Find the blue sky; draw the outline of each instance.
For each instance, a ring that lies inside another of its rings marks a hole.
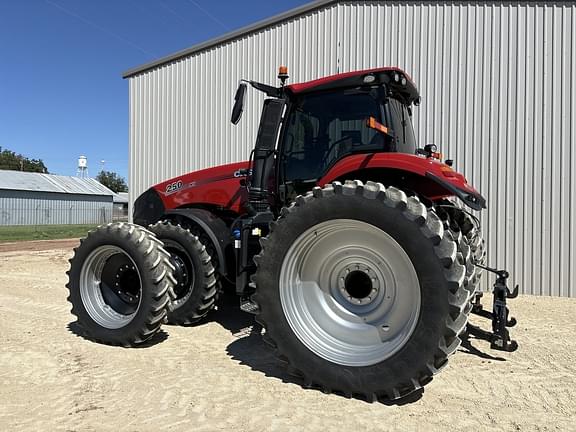
[[[75,175],[78,155],[88,156],[89,175],[95,176],[101,168],[100,160],[105,160],[104,169],[117,172],[127,179],[128,155],[128,83],[120,76],[126,70],[306,3],[306,0],[268,1],[149,0],[0,0],[0,147],[20,153],[27,157],[43,159],[52,174]]]

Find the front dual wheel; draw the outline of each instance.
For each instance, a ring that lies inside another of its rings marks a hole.
[[[208,253],[205,245],[187,228],[179,224],[169,221],[162,221],[148,227],[163,243],[165,249],[170,253],[170,261],[174,268],[174,277],[176,281],[174,288],[174,298],[171,305],[172,309],[168,314],[168,322],[172,324],[187,325],[195,323],[201,320],[214,308],[218,293],[218,287],[212,258]]]
[[[254,299],[259,305],[259,320],[265,328],[267,338],[293,370],[302,376],[306,385],[351,395],[361,395],[369,400],[378,398],[395,399],[406,395],[426,384],[460,344],[459,336],[467,322],[468,293],[463,286],[465,267],[457,260],[457,245],[437,215],[413,197],[407,197],[401,190],[376,183],[354,181],[317,188],[283,211],[281,218],[272,224],[269,236],[262,241],[263,251],[255,259],[258,269],[254,277],[256,292]]]
[[[68,300],[72,303],[72,311],[88,337],[107,344],[129,346],[140,344],[158,332],[162,323],[187,324],[195,323],[206,315],[214,308],[217,292],[217,284],[211,259],[202,243],[186,228],[165,220],[146,228],[128,223],[115,223],[99,227],[82,240],[71,261],[68,286],[70,293]]]
[[[161,242],[149,231],[139,226],[126,223],[115,223],[100,227],[90,232],[76,249],[70,266],[68,287],[70,294],[68,299],[72,305],[72,313],[76,315],[87,336],[100,342],[116,345],[130,346],[140,344],[154,335],[166,319],[174,290],[175,280],[173,276],[174,267],[170,262],[170,255],[164,248]]]

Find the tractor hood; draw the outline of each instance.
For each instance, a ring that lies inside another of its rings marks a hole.
[[[241,162],[218,166],[189,173],[178,176],[153,186],[137,198],[134,204],[134,222],[145,226],[160,219],[167,211],[191,205],[195,207],[214,208],[229,210],[240,213],[242,205],[247,198],[245,190],[241,185],[241,181],[248,173],[249,161]]]

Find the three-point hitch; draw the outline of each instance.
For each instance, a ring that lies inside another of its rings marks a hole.
[[[475,263],[476,266],[483,269],[496,274],[497,277],[493,287],[493,308],[492,312],[484,310],[480,300],[482,294],[478,294],[473,304],[472,313],[492,320],[492,332],[488,332],[474,325],[468,324],[468,332],[479,338],[490,341],[492,349],[510,352],[517,350],[519,344],[510,338],[508,328],[514,327],[517,323],[516,319],[512,317],[509,318],[509,310],[507,306],[507,299],[512,299],[518,296],[519,287],[517,284],[511,293],[507,285],[507,280],[509,277],[509,272],[505,270],[499,270]]]

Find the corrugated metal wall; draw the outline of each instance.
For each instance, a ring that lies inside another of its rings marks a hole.
[[[113,209],[112,196],[101,196],[66,194],[42,192],[0,190],[0,226],[11,225],[53,225],[76,224],[96,225],[111,222]]]
[[[290,67],[291,82],[304,81],[339,72],[384,65],[399,65],[411,74],[421,90],[424,102],[415,111],[415,126],[420,143],[438,143],[444,153],[454,159],[457,167],[488,199],[489,209],[480,214],[488,243],[490,265],[509,268],[525,293],[576,296],[575,279],[576,251],[576,4],[565,2],[342,2],[207,50],[130,78],[130,180],[131,200],[154,183],[188,171],[247,158],[254,141],[263,97],[252,90],[240,125],[233,127],[229,120],[234,91],[240,77],[274,84],[277,66],[284,63]]]

